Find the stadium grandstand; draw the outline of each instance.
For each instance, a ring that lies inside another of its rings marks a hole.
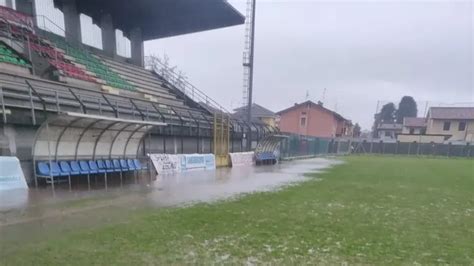
[[[142,169],[145,156],[149,153],[209,153],[213,151],[216,117],[225,117],[229,115],[225,109],[189,83],[179,86],[173,81],[175,74],[163,75],[154,69],[145,69],[144,64],[144,41],[243,24],[245,18],[224,0],[189,1],[185,0],[134,1],[116,0],[50,0],[55,12],[61,14],[60,20],[37,12],[40,0],[5,0],[0,3],[0,156],[18,156],[29,183],[36,184],[50,180],[53,175],[60,177],[76,175],[119,171],[121,177],[123,172]],[[249,150],[246,139],[250,138],[255,143],[277,130],[271,126],[234,119],[229,117],[229,150],[233,152]],[[87,16],[101,31],[101,44],[94,47],[83,42],[87,37],[81,29],[81,16]],[[129,42],[129,52],[119,56],[117,31],[122,32]]]

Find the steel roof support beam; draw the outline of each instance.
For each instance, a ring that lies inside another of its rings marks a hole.
[[[83,137],[88,130],[96,124],[104,120],[100,120],[95,120],[92,122],[86,127],[84,129],[81,133],[77,141],[75,151],[75,155],[74,157],[76,161],[77,159],[79,145]]]

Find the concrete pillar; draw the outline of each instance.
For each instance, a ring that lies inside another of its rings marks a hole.
[[[144,67],[144,44],[143,40],[142,31],[140,28],[135,28],[130,31],[129,37],[130,35],[131,49],[131,60],[133,64]]]
[[[15,129],[12,125],[4,125],[3,132],[4,137],[8,142],[9,157],[10,156],[16,156],[17,153],[16,138],[17,133]]]
[[[13,4],[12,0],[6,0],[5,5],[5,6],[9,8],[13,8]]]
[[[66,33],[66,40],[70,42],[81,43],[82,41],[81,30],[80,15],[77,10],[76,0],[63,0],[63,9],[62,9],[64,16],[65,27]]]
[[[103,50],[105,54],[113,58],[116,54],[116,38],[115,29],[113,23],[113,19],[111,15],[109,14],[103,14],[101,17],[100,21],[100,25],[102,33],[102,44]]]
[[[178,154],[177,139],[176,137],[173,137],[173,144],[174,150],[174,154]]]

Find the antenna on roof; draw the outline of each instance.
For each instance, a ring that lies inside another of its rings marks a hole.
[[[320,102],[324,103],[325,102],[326,92],[326,90],[328,89],[324,88],[322,97],[322,101]]]
[[[309,100],[310,94],[309,96],[309,92],[307,89],[306,92],[305,100]]]

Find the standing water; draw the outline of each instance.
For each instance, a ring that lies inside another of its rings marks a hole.
[[[223,168],[212,171],[197,171],[159,176],[154,180],[144,184],[109,187],[109,190],[76,191],[70,192],[65,189],[57,189],[53,195],[50,188],[34,189],[7,194],[2,192],[0,203],[0,245],[21,245],[21,241],[33,241],[52,234],[58,234],[78,228],[90,227],[115,222],[126,221],[129,213],[141,207],[156,207],[177,206],[199,202],[208,202],[237,196],[248,193],[263,191],[270,191],[307,179],[303,174],[318,172],[329,168],[342,162],[335,159],[319,158],[287,162],[271,166],[245,166],[230,168]]]

